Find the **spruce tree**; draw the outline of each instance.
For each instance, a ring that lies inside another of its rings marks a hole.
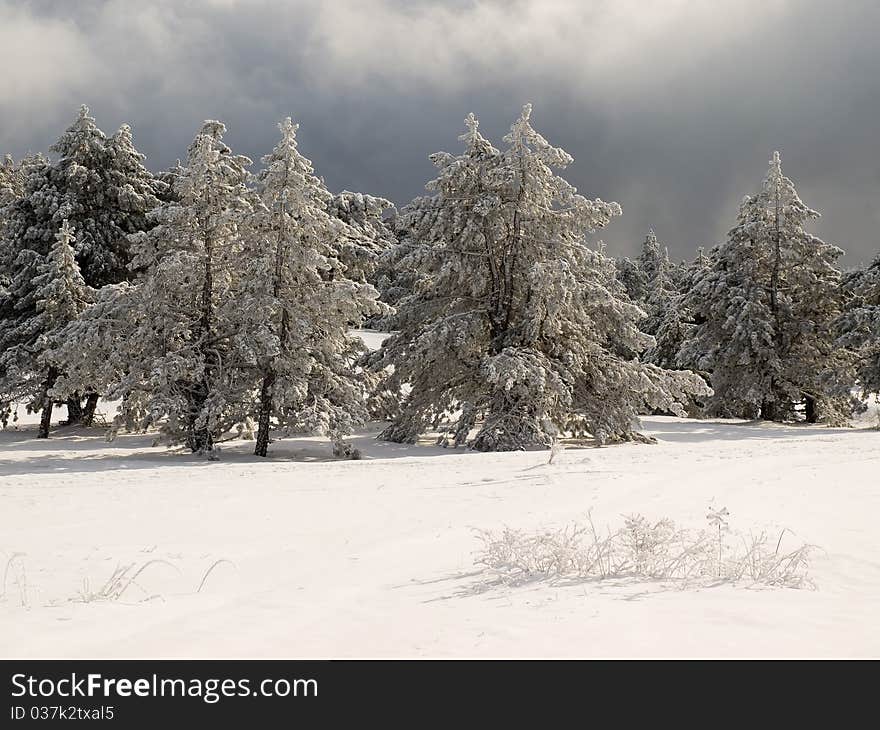
[[[181,438],[193,452],[210,452],[217,438],[230,426],[239,421],[241,388],[245,387],[236,368],[236,336],[240,334],[233,296],[248,218],[254,204],[248,187],[250,159],[233,153],[222,139],[226,127],[221,122],[206,121],[190,146],[186,171],[177,181],[175,189],[180,201],[157,208],[156,220],[159,224],[151,238],[156,242],[156,259],[149,268],[150,274],[141,290],[148,298],[142,303],[150,308],[155,296],[164,299],[165,312],[174,318],[164,323],[172,339],[155,355],[153,369],[167,374],[164,392],[143,394],[151,401],[158,395],[168,412],[167,434]]]
[[[393,205],[389,200],[357,192],[344,191],[331,196],[327,206],[329,214],[347,224],[337,243],[339,260],[345,265],[345,276],[350,279],[375,284],[375,274],[380,257],[397,240],[385,219],[386,214],[393,209]]]
[[[652,292],[660,284],[666,288],[671,288],[676,278],[676,267],[670,262],[667,249],[661,245],[653,229],[646,235],[640,254],[634,259],[625,257],[616,261],[617,277],[623,286],[630,300],[642,306],[646,304]]]
[[[391,310],[370,320],[369,324],[378,330],[398,330],[394,308],[401,299],[415,290],[420,277],[419,270],[409,265],[409,255],[413,252],[419,232],[423,231],[427,221],[432,220],[436,213],[434,197],[421,196],[414,199],[391,217],[388,226],[393,236],[393,243],[384,250],[379,256],[374,277],[376,287],[380,294],[380,301],[390,306]]]
[[[642,253],[637,262],[638,269],[644,282],[642,296],[634,301],[644,309],[646,316],[641,325],[641,330],[653,336],[657,334],[662,321],[666,318],[669,309],[674,306],[678,294],[673,266],[669,259],[667,250],[661,246],[655,233],[652,229],[646,237]]]
[[[635,259],[623,258],[616,261],[616,275],[630,299],[644,311],[644,316],[639,325],[641,330],[654,338],[650,346],[642,354],[643,361],[674,370],[678,367],[676,358],[685,334],[685,324],[683,320],[681,288],[684,270],[670,261],[667,249],[661,245],[654,231],[650,230],[643,243],[641,252]]]
[[[671,288],[673,266],[669,260],[668,251],[659,241],[655,232],[652,228],[646,236],[641,254],[638,259],[638,266],[645,279],[646,294],[660,283],[667,288]]]
[[[643,301],[645,297],[647,288],[647,282],[643,272],[640,267],[638,259],[633,260],[628,257],[624,257],[616,260],[615,265],[616,266],[615,275],[617,279],[620,283],[629,299],[634,302]]]
[[[52,352],[61,342],[66,327],[77,319],[93,300],[94,291],[86,285],[76,261],[73,245],[75,238],[73,229],[65,218],[56,237],[56,241],[45,261],[37,267],[39,272],[33,281],[36,293],[36,316],[33,321],[34,329],[40,333],[33,346],[32,355],[44,375],[40,402],[36,405],[42,411],[38,437],[48,438],[53,407],[53,388],[60,372],[60,364],[53,359]]]
[[[674,305],[668,310],[655,335],[656,344],[648,353],[648,360],[664,367],[686,369],[697,372],[708,381],[710,373],[700,370],[698,361],[689,351],[685,351],[685,344],[693,337],[697,327],[703,322],[702,318],[694,312],[691,306],[691,292],[710,266],[710,260],[703,247],[699,247],[694,261],[680,265],[677,280],[677,295]]]
[[[16,164],[12,156],[7,154],[0,163],[0,209],[22,195],[24,190],[24,174],[20,165]],[[2,225],[2,218],[0,218],[0,225]]]
[[[870,394],[880,394],[880,254],[871,264],[848,274],[844,281],[844,290],[847,296],[847,306],[837,322],[837,329],[839,333],[838,344],[853,353],[854,374],[863,397],[867,398]]]
[[[698,368],[712,371],[713,411],[721,415],[779,420],[795,417],[796,406],[803,404],[806,421],[840,422],[848,415],[845,354],[834,346],[832,324],[841,311],[840,273],[835,264],[843,252],[806,231],[805,226],[820,215],[801,201],[791,180],[783,174],[779,154],[775,152],[760,192],[742,202],[736,226],[729,232],[726,242],[713,249],[711,266],[700,276],[688,298],[688,305],[702,323],[682,349],[681,360],[698,363]]]
[[[36,317],[36,301],[32,283],[36,264],[47,254],[62,220],[67,219],[76,231],[76,257],[86,284],[94,288],[125,281],[131,277],[129,235],[150,228],[147,213],[158,204],[157,193],[165,187],[144,168],[143,157],[132,145],[130,129],[125,125],[108,140],[83,105],[74,122],[51,148],[56,159],[30,158],[20,166],[21,192],[4,209],[5,222],[0,243],[0,266],[7,276],[6,292],[0,299],[0,343],[7,350],[20,346],[26,350],[33,333],[28,321]],[[69,392],[67,400],[69,422],[91,420],[98,397],[91,384],[86,384],[87,404],[83,412],[80,392]],[[25,367],[5,366],[0,360],[0,379],[6,383],[4,400],[15,391],[26,390],[31,379]]]
[[[158,426],[165,441],[186,444],[192,451],[211,453],[218,438],[231,428],[246,423],[255,378],[245,334],[254,321],[252,313],[241,309],[235,296],[243,266],[243,254],[255,200],[248,187],[250,159],[233,153],[222,139],[226,127],[220,122],[206,121],[190,146],[186,167],[175,180],[173,197],[150,214],[152,230],[131,236],[134,251],[133,268],[142,273],[133,285],[125,283],[103,287],[97,302],[67,331],[68,341],[57,355],[65,362],[64,385],[70,391],[86,383],[98,383],[110,398],[123,400],[116,426],[137,430]]]
[[[46,171],[48,163],[44,158],[38,158],[24,171],[25,177],[20,195],[11,197],[2,209],[3,225],[0,234],[0,271],[4,277],[0,287],[0,418],[6,423],[16,405],[22,403],[31,408],[41,401],[44,384],[42,369],[36,361],[37,341],[41,333],[36,324],[38,295],[33,282],[50,251],[58,229],[54,229],[51,235],[45,226],[36,224],[45,218],[47,210],[57,206],[57,193],[48,182]]]
[[[369,233],[388,202],[349,192],[334,198],[315,174],[311,162],[298,151],[295,126],[289,117],[279,125],[282,136],[272,153],[263,158],[264,170],[259,174],[257,187],[262,203],[255,217],[256,234],[249,239],[254,249],[246,254],[249,266],[242,279],[241,306],[253,310],[256,319],[249,335],[260,380],[255,455],[266,457],[271,431],[316,433],[330,436],[336,455],[351,455],[342,438],[366,417],[363,386],[353,371],[353,363],[364,349],[360,339],[349,334],[348,329],[361,323],[365,315],[377,312],[375,288],[363,282],[362,258],[352,253],[354,247],[369,252]]]
[[[77,229],[77,258],[87,283],[94,288],[130,279],[131,252],[128,235],[150,228],[146,216],[158,204],[157,193],[163,187],[143,165],[143,155],[133,147],[130,127],[123,125],[118,132],[108,139],[98,127],[83,104],[73,125],[65,131],[51,149],[58,157],[47,168],[50,183],[58,193],[57,209],[48,208],[47,213],[56,220],[63,213]]]
[[[530,124],[531,106],[527,104],[504,140],[508,147],[501,152],[479,133],[476,118],[467,117],[463,155],[440,153],[431,156],[439,175],[427,186],[434,194],[430,212],[413,236],[415,246],[405,262],[421,275],[415,291],[399,300],[396,320],[400,328],[369,361],[373,369],[387,373],[384,390],[401,396],[400,413],[382,436],[393,441],[414,442],[424,432],[448,420],[452,443],[465,443],[473,427],[479,430],[470,445],[479,450],[510,450],[549,445],[563,432],[589,432],[600,442],[636,438],[637,412],[644,407],[662,407],[678,411],[691,389],[706,389],[691,373],[673,373],[639,362],[636,355],[651,342],[636,326],[641,313],[616,281],[614,262],[585,244],[584,235],[604,226],[621,211],[619,204],[586,199],[552,170],[566,167],[573,160],[566,152],[549,144]]]

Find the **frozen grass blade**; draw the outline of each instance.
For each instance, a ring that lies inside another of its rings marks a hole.
[[[224,559],[219,559],[212,564],[207,570],[204,575],[195,593],[200,593],[206,582],[208,578],[214,570],[216,568],[220,565],[225,563],[235,568],[236,566],[230,560]]]

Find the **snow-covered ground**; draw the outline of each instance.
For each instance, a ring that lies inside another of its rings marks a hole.
[[[485,454],[376,442],[376,424],[356,437],[363,461],[335,461],[319,439],[291,439],[273,443],[269,460],[250,456],[251,442],[227,444],[218,463],[152,445],[149,436],[126,435],[111,443],[84,429],[58,429],[50,440],[37,440],[31,427],[0,432],[0,568],[8,564],[0,610],[0,656],[112,657],[635,656],[880,656],[880,433],[874,412],[850,430],[652,417],[644,422],[659,444],[567,449],[548,464],[548,452]],[[619,524],[621,513],[672,518],[686,526],[703,527],[708,504],[729,508],[733,529],[792,528],[799,540],[820,545],[810,572],[819,590],[716,588],[681,590],[643,583],[590,582],[564,586],[541,584],[476,592],[474,528],[551,528],[582,517],[590,508],[597,523]],[[153,559],[118,600],[92,600],[118,566],[134,565],[127,577]]]

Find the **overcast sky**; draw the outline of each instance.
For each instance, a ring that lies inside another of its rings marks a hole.
[[[773,149],[781,150],[784,170],[796,183],[805,202],[824,214],[814,231],[847,250],[849,266],[872,257],[880,247],[880,42],[880,2],[847,0],[832,4],[807,0],[533,0],[524,2],[369,0],[0,0],[0,152],[45,151],[85,102],[107,134],[128,121],[151,169],[165,168],[184,153],[201,120],[214,117],[227,123],[229,145],[256,160],[275,144],[278,120],[290,114],[300,125],[300,147],[333,190],[350,189],[386,196],[400,204],[419,194],[433,172],[427,154],[439,150],[458,151],[464,116],[473,110],[496,145],[526,100],[534,103],[533,125],[576,159],[564,175],[586,196],[619,201],[625,213],[600,234],[613,254],[634,253],[651,226],[676,258],[691,257],[697,246],[718,241],[732,225],[740,198],[758,188]]]

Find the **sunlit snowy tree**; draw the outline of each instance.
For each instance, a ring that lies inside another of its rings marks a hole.
[[[130,128],[125,124],[113,137],[107,138],[83,106],[74,122],[51,148],[55,159],[30,158],[20,165],[21,191],[5,210],[6,225],[2,237],[0,260],[9,263],[3,267],[9,280],[9,300],[0,303],[0,320],[6,323],[3,327],[6,348],[26,343],[28,329],[18,326],[35,316],[35,298],[32,283],[36,263],[47,253],[62,220],[67,219],[76,231],[75,253],[86,284],[96,288],[130,279],[131,252],[128,235],[150,228],[146,214],[159,203],[156,195],[163,187],[143,165],[143,156],[133,147]],[[89,395],[83,412],[80,392],[71,392],[67,400],[68,422],[91,421],[98,395],[87,385]]]
[[[655,338],[641,356],[644,361],[666,368],[676,369],[678,352],[688,330],[683,307],[681,288],[685,274],[683,266],[677,266],[670,261],[667,248],[660,244],[655,232],[651,230],[646,237],[640,255],[634,259],[624,258],[616,261],[616,275],[630,299],[644,311],[644,316],[639,325],[640,329]]]
[[[841,311],[840,274],[835,265],[843,251],[807,232],[803,226],[820,215],[802,203],[791,180],[783,174],[779,155],[775,152],[760,192],[741,203],[737,224],[729,233],[726,241],[713,249],[711,265],[699,278],[688,297],[688,305],[702,323],[682,349],[681,359],[712,372],[713,411],[723,415],[781,420],[794,417],[796,405],[803,403],[806,420],[841,421],[848,415],[846,352],[835,346],[832,324]]]
[[[36,158],[25,172],[24,187],[18,194],[7,199],[7,203],[3,208],[3,225],[0,230],[0,267],[3,276],[0,285],[0,415],[5,423],[18,403],[38,407],[45,380],[41,367],[38,363],[36,343],[41,334],[38,324],[37,313],[38,292],[33,280],[39,275],[55,240],[56,228],[51,237],[43,226],[36,224],[45,216],[46,208],[53,206],[57,195],[48,181],[45,169],[48,163],[44,158]]]
[[[42,411],[38,437],[45,438],[49,436],[54,396],[52,390],[58,377],[62,364],[53,359],[52,352],[64,339],[66,327],[76,320],[93,300],[94,290],[86,285],[76,260],[73,246],[74,232],[68,221],[64,220],[46,260],[38,266],[38,273],[33,282],[36,294],[36,315],[32,323],[34,330],[40,333],[32,345],[30,354],[35,360],[37,370],[44,377],[39,400],[35,406]]]
[[[364,259],[381,235],[380,213],[391,204],[384,200],[348,193],[333,197],[314,174],[311,162],[298,151],[295,126],[289,117],[280,126],[282,137],[272,153],[263,158],[264,168],[257,180],[262,205],[255,217],[256,234],[250,237],[245,257],[247,265],[237,294],[239,307],[254,312],[254,325],[249,332],[249,341],[253,343],[254,362],[261,377],[255,455],[266,456],[271,429],[329,435],[337,455],[350,455],[350,448],[342,441],[355,425],[365,419],[364,385],[353,369],[353,363],[363,352],[363,343],[347,331],[361,323],[366,315],[377,312],[375,288],[360,280],[365,276]],[[364,257],[352,251],[360,248]]]
[[[134,252],[133,266],[143,273],[134,285],[122,284],[103,288],[97,301],[68,332],[68,342],[56,355],[67,364],[60,388],[74,389],[90,381],[107,390],[107,398],[123,400],[117,425],[139,430],[157,425],[166,441],[185,443],[192,451],[211,452],[217,439],[229,429],[246,422],[251,405],[255,374],[249,363],[250,351],[244,335],[253,322],[252,314],[240,308],[235,296],[255,197],[248,187],[250,159],[233,153],[222,139],[225,128],[221,122],[204,122],[189,149],[187,165],[174,182],[174,195],[150,214],[155,227],[132,237]]]
[[[853,351],[854,372],[863,395],[880,394],[880,255],[869,266],[855,271],[847,275],[844,282],[844,289],[848,297],[847,305],[837,324],[840,333],[839,344]]]
[[[62,216],[68,218],[77,231],[76,253],[86,282],[95,287],[126,280],[130,277],[129,264],[131,257],[128,235],[150,228],[145,216],[158,204],[156,193],[162,186],[143,165],[143,155],[133,147],[130,127],[123,125],[117,133],[108,139],[97,126],[84,105],[73,125],[65,131],[51,149],[58,157],[46,169],[58,199],[46,211],[48,225]]]
[[[661,246],[655,233],[651,230],[644,241],[642,255],[637,260],[637,266],[643,280],[641,297],[633,300],[644,309],[646,316],[641,325],[642,331],[655,336],[669,309],[674,306],[678,293],[675,268],[669,259],[667,248]]]
[[[412,293],[422,275],[418,269],[410,265],[410,257],[416,245],[417,237],[437,214],[435,197],[429,196],[421,196],[414,199],[400,210],[389,220],[388,225],[394,237],[394,242],[380,254],[374,276],[375,285],[380,294],[380,301],[394,308],[403,297]],[[396,323],[396,312],[393,310],[372,320],[371,325],[378,329],[387,330],[399,329]]]
[[[25,173],[21,165],[17,164],[11,155],[6,154],[0,164],[0,208],[10,203],[23,194],[24,190]],[[0,225],[2,225],[2,219],[0,219]]]
[[[641,252],[635,259],[623,258],[616,261],[617,277],[621,282],[630,300],[642,306],[646,304],[652,292],[657,290],[658,285],[668,289],[674,288],[676,276],[676,266],[669,261],[668,250],[661,245],[654,231],[650,230],[643,243]]]
[[[335,246],[338,259],[345,267],[345,277],[363,282],[375,283],[374,275],[381,255],[397,241],[385,217],[393,211],[393,204],[387,199],[356,192],[344,191],[330,197],[327,208],[330,215],[344,222],[346,226],[338,236]]]
[[[705,390],[704,384],[691,373],[673,373],[639,362],[636,355],[651,342],[637,327],[642,311],[629,301],[615,277],[614,262],[585,244],[584,235],[604,226],[621,211],[618,204],[586,199],[554,172],[573,161],[566,152],[549,144],[530,124],[531,106],[527,104],[504,140],[508,147],[501,152],[479,133],[476,118],[468,116],[463,155],[440,153],[431,156],[439,175],[427,186],[434,194],[431,214],[422,218],[405,265],[421,273],[414,292],[399,300],[396,321],[399,329],[370,360],[373,368],[387,373],[384,389],[401,394],[400,414],[382,435],[388,440],[414,442],[419,435],[448,421],[449,437],[455,445],[465,443],[472,428],[479,429],[470,445],[479,450],[513,450],[537,445],[548,446],[564,432],[591,433],[599,442],[634,438],[639,409],[660,407],[679,412],[691,389]]]

